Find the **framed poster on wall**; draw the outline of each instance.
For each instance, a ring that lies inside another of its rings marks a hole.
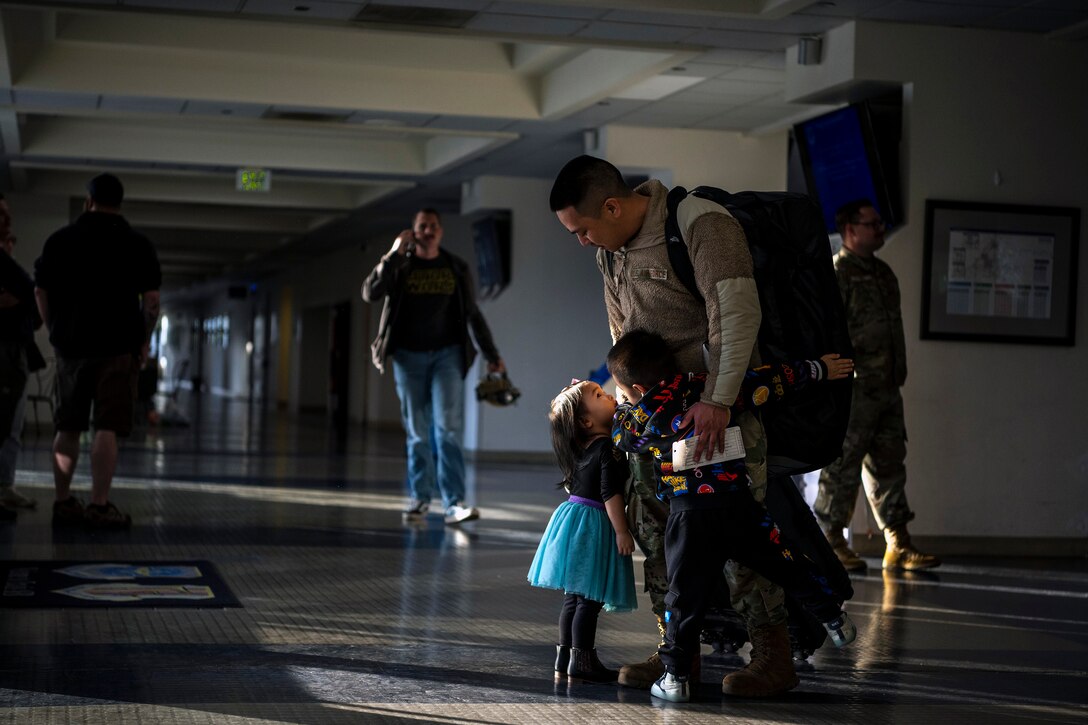
[[[921,333],[923,339],[1021,343],[1073,346],[1074,342],[1080,209],[1072,208],[926,200]]]

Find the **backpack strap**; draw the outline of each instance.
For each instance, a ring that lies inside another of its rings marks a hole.
[[[678,224],[677,213],[679,203],[688,196],[688,191],[683,187],[678,186],[669,191],[666,201],[667,214],[665,224],[665,233],[670,263],[677,278],[698,301],[705,302],[703,295],[699,291],[696,283],[694,269],[688,248]]]

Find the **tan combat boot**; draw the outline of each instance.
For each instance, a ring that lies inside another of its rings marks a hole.
[[[883,559],[883,569],[900,569],[908,571],[922,570],[937,567],[942,563],[939,558],[918,551],[912,544],[910,536],[904,524],[889,526],[884,531],[886,542],[886,549]]]
[[[727,675],[722,682],[722,694],[740,697],[769,697],[783,693],[796,687],[800,682],[793,665],[792,652],[787,626],[783,623],[779,625],[756,628],[750,632],[752,645],[751,660],[745,668]]]
[[[837,557],[847,571],[863,571],[867,569],[867,565],[865,561],[859,557],[857,553],[852,550],[847,543],[842,533],[842,529],[838,527],[833,527],[824,533],[826,537]]]

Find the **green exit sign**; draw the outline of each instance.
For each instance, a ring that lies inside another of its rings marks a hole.
[[[271,185],[271,172],[264,169],[250,169],[238,169],[236,177],[236,188],[239,191],[254,192],[269,192]]]

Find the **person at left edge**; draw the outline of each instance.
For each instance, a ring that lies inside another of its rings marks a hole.
[[[479,510],[466,504],[463,447],[464,411],[464,379],[477,354],[468,329],[488,362],[488,372],[506,372],[486,322],[474,301],[473,282],[466,262],[441,247],[443,229],[438,211],[428,208],[417,211],[411,229],[403,230],[364,281],[360,294],[369,304],[385,298],[377,336],[371,347],[373,364],[384,374],[387,356],[392,358],[394,378],[407,440],[409,501],[404,512],[405,521],[420,521],[427,515],[436,487],[440,490],[447,525],[478,519]]]
[[[15,520],[15,508],[34,508],[37,501],[15,489],[16,462],[21,448],[21,438],[26,402],[26,387],[29,372],[40,369],[42,358],[34,343],[34,331],[42,325],[36,306],[33,281],[14,257],[16,238],[11,229],[11,218],[6,199],[0,194],[0,265],[0,520]]]

